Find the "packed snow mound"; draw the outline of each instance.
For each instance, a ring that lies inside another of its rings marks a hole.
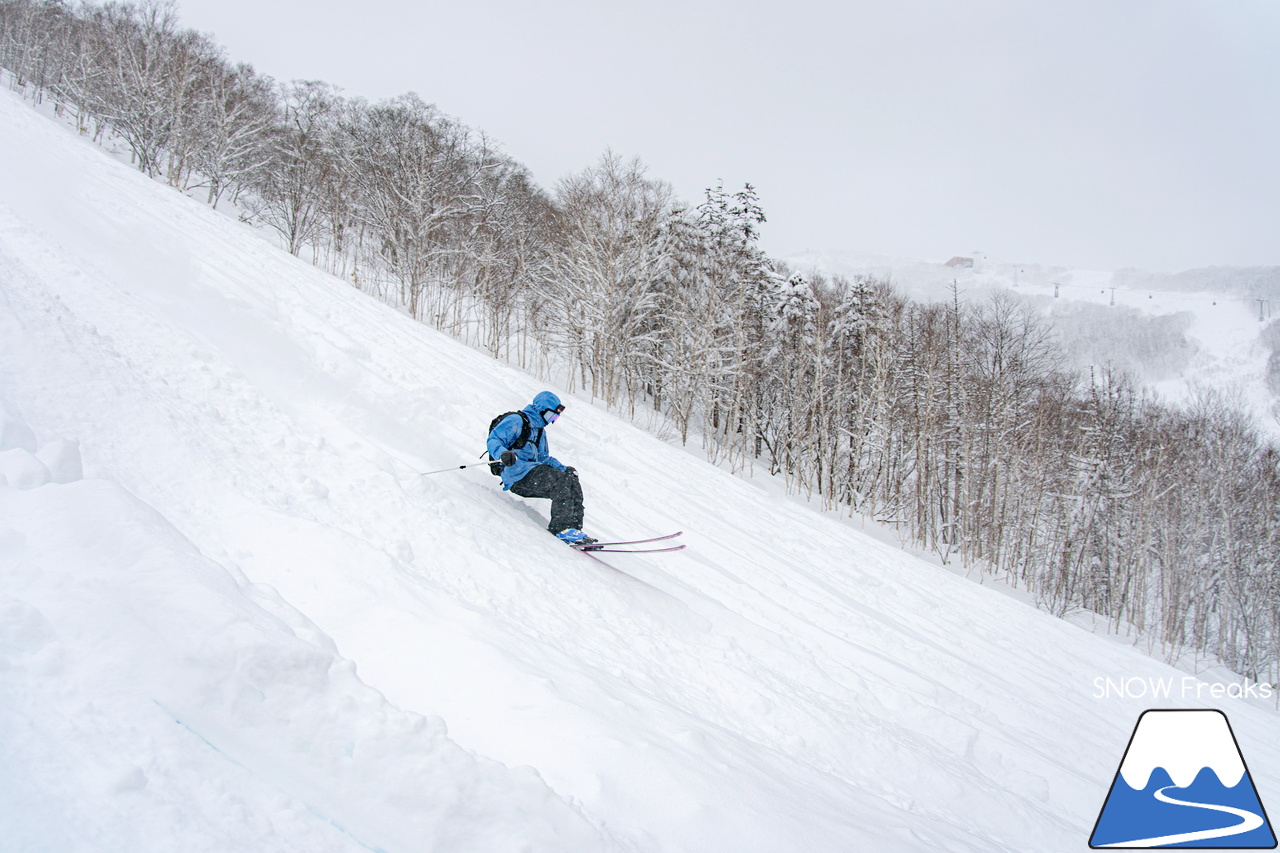
[[[146,178],[8,95],[0,97],[0,392],[23,423],[9,430],[14,478],[0,495],[0,583],[5,664],[0,670],[0,840],[31,850],[629,850],[713,853],[1079,850],[1086,841],[1142,701],[1094,698],[1099,676],[1151,679],[1181,676],[1132,649],[1086,632],[871,538],[850,524],[790,500],[765,478],[746,481],[652,437],[559,387],[568,411],[548,432],[555,455],[582,473],[589,532],[612,539],[684,529],[684,552],[591,559],[546,535],[545,506],[504,495],[483,467],[423,478],[420,473],[477,460],[490,418],[522,405],[547,386],[438,334],[268,244],[257,232]],[[1242,702],[1230,714],[1265,796],[1280,787],[1274,713]]]
[[[331,640],[275,593],[205,558],[157,512],[109,481],[88,480],[71,483],[0,488],[0,847],[6,850],[274,850],[319,851],[394,850],[614,850],[589,823],[530,770],[512,770],[466,751],[449,738],[443,720],[395,708],[356,677],[354,664],[338,655]]]
[[[82,479],[82,467],[77,442],[58,440],[47,443],[44,447],[38,447],[35,435],[25,421],[0,400],[0,487],[8,486],[20,490],[32,489],[50,482],[67,483]]]

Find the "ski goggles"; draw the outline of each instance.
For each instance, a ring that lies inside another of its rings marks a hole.
[[[547,423],[553,423],[557,421],[559,416],[564,410],[564,406],[561,405],[554,409],[544,410],[543,415]]]

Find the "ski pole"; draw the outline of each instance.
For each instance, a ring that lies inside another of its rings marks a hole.
[[[484,465],[486,466],[491,463],[485,462],[483,463],[471,463],[428,472],[421,473],[420,476],[427,476],[458,470]]]

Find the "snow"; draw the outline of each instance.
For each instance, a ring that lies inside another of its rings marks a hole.
[[[153,509],[105,479],[0,494],[0,517],[4,517],[4,595],[0,597],[0,732],[0,825],[17,832],[18,850],[257,850],[264,836],[279,850],[441,850],[606,849],[596,829],[530,772],[520,773],[470,754],[449,738],[442,720],[398,709],[356,678],[353,663],[338,657],[331,642],[269,589],[255,586],[204,557]]]
[[[544,532],[545,505],[504,495],[483,467],[422,478],[420,473],[476,460],[491,416],[521,406],[546,385],[430,330],[272,246],[252,230],[149,180],[7,94],[0,98],[0,594],[0,847],[17,850],[749,851],[1006,851],[1082,849],[1145,699],[1096,698],[1096,678],[1181,679],[1183,673],[880,542],[850,524],[703,462],[557,387],[568,409],[548,435],[555,455],[582,472],[589,533],[611,538],[686,530],[680,553],[595,559],[569,550]],[[1280,795],[1280,751],[1274,710],[1234,700],[1228,710],[1264,802]]]

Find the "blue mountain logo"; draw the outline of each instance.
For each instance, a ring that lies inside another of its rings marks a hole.
[[[1088,843],[1091,848],[1158,848],[1275,849],[1278,844],[1225,713],[1215,710],[1148,710],[1140,716]]]

